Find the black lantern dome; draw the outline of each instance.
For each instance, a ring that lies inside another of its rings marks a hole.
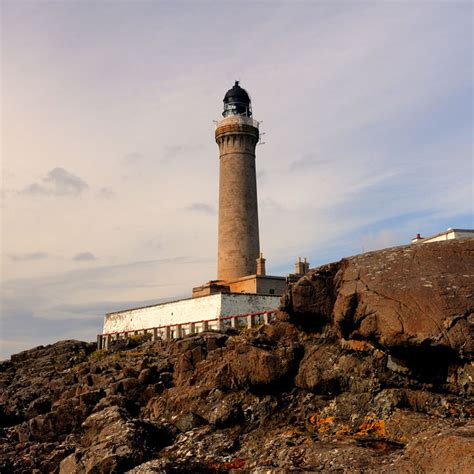
[[[224,104],[224,110],[222,114],[225,117],[232,115],[241,115],[249,117],[252,117],[251,102],[249,95],[245,90],[239,86],[239,81],[235,81],[235,83],[233,87],[227,91],[223,100]]]

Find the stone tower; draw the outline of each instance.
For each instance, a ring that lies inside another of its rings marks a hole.
[[[215,132],[215,136],[220,153],[219,192],[218,257],[218,280],[229,280],[257,273],[257,259],[260,255],[258,215],[255,157],[255,148],[259,138],[258,122],[252,118],[251,102],[248,94],[236,81],[234,86],[225,94],[223,117],[218,123]]]

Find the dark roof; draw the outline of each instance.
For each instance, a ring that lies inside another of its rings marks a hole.
[[[235,83],[233,87],[227,91],[223,100],[225,104],[226,103],[239,103],[250,104],[251,101],[249,96],[245,89],[241,88],[239,84],[239,81],[235,81]]]

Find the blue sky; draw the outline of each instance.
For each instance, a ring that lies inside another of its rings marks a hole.
[[[192,287],[216,277],[218,150],[213,138],[213,121],[220,117],[223,95],[237,78],[252,96],[255,119],[262,120],[265,144],[257,147],[257,164],[261,243],[270,273],[285,274],[292,270],[296,255],[307,256],[313,266],[369,250],[408,243],[417,231],[427,236],[450,227],[473,228],[472,70],[473,10],[472,2],[442,1],[329,2],[309,1],[251,2],[159,1],[1,1],[2,314],[0,358],[35,345],[67,338],[94,340],[106,311],[189,295]]]

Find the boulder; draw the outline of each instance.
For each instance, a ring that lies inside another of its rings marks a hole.
[[[289,289],[282,299],[282,310],[296,323],[311,329],[327,326],[345,339],[364,339],[391,350],[397,357],[411,357],[410,349],[415,349],[417,358],[424,357],[432,362],[457,357],[471,360],[474,352],[474,238],[426,244],[416,244],[366,253],[312,270]]]
[[[134,466],[146,461],[155,450],[160,449],[170,442],[170,436],[169,431],[159,425],[131,418],[123,409],[113,406],[105,409],[88,417],[82,425],[84,432],[81,442],[82,447],[64,459],[60,465],[60,473],[68,474],[72,472],[77,473],[98,473],[121,472],[130,469]]]
[[[474,424],[470,423],[467,425],[447,430],[443,432],[437,431],[431,431],[430,436],[427,436],[409,445],[403,455],[392,464],[393,468],[398,472],[411,473],[429,472],[436,473],[471,473],[474,465],[474,451],[473,447],[474,439]]]

